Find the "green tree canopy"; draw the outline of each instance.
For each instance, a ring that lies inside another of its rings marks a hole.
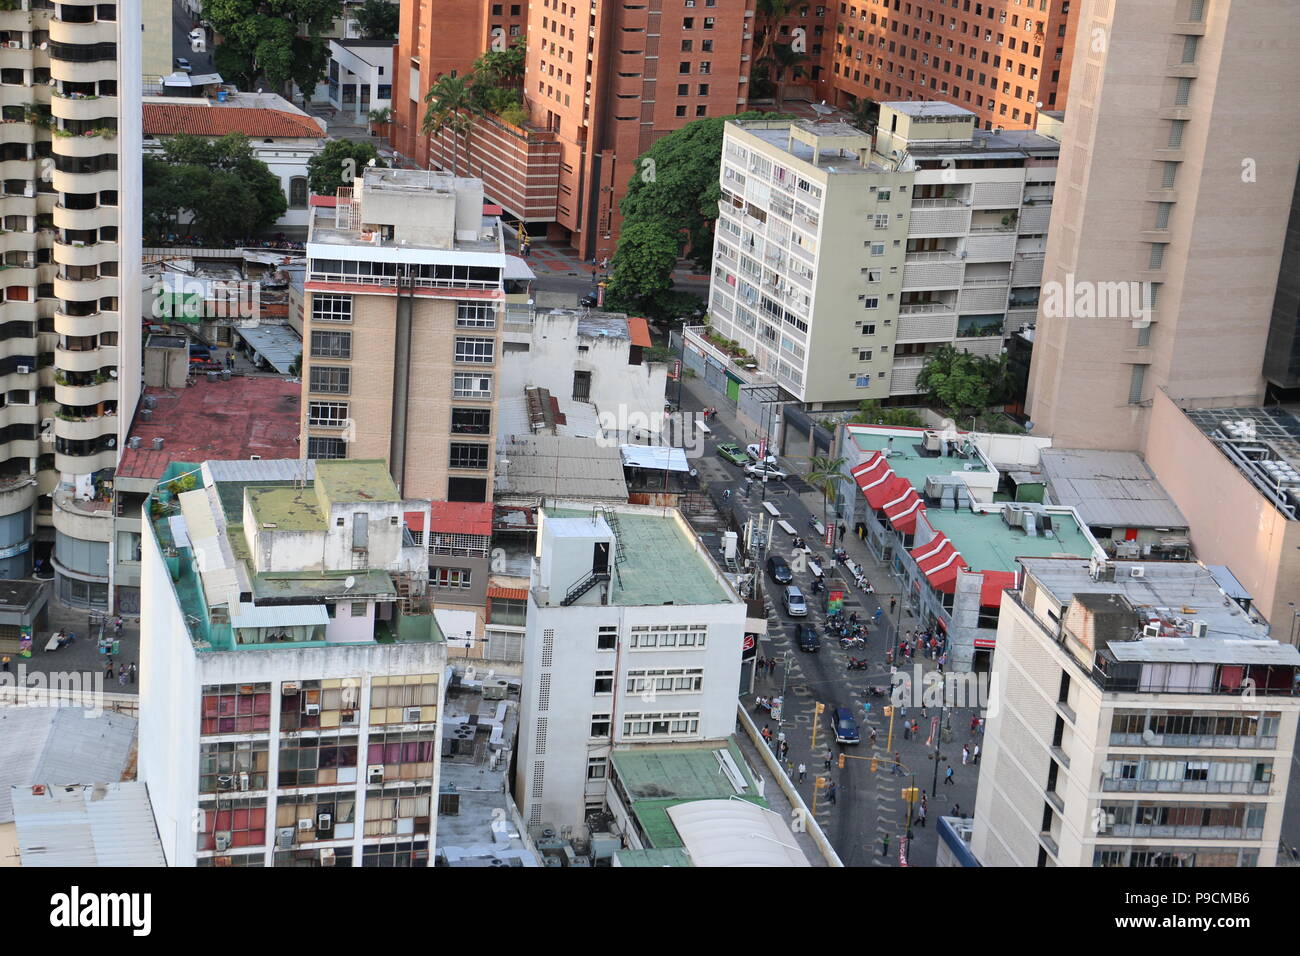
[[[893,427],[921,427],[924,423],[922,417],[914,410],[901,408],[883,407],[878,400],[866,400],[859,402],[859,411],[848,420],[856,424],[869,424]]]
[[[242,85],[251,86],[258,76],[264,76],[269,83],[279,86],[292,82],[307,95],[325,78],[328,62],[328,41],[322,37],[341,13],[341,0],[204,0],[203,13],[223,42],[214,53],[214,63],[221,75],[239,79]]]
[[[158,233],[179,230],[179,220],[187,214],[191,220],[185,231],[216,240],[239,238],[271,228],[289,206],[279,179],[254,155],[250,141],[243,134],[232,134],[216,139],[181,134],[165,140],[162,157],[146,157],[143,164],[143,217],[147,231]]]
[[[917,379],[918,387],[928,392],[931,399],[946,408],[960,414],[969,414],[1013,399],[1017,384],[1015,375],[1009,370],[1007,357],[1003,355],[996,358],[975,356],[946,344],[930,356]]]
[[[363,37],[369,40],[388,40],[396,38],[399,30],[400,8],[398,4],[387,0],[366,0],[363,4],[354,11],[358,27]]]
[[[312,194],[335,197],[338,187],[352,184],[352,178],[361,176],[371,161],[375,160],[377,166],[387,165],[379,160],[375,147],[370,142],[358,142],[341,139],[334,139],[326,142],[322,151],[308,161],[309,186]]]

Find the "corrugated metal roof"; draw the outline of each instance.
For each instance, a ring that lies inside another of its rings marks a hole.
[[[261,459],[257,460],[208,460],[203,466],[210,482],[292,481],[299,479],[314,481],[316,460],[286,459]]]
[[[14,786],[11,791],[22,867],[165,867],[166,863],[155,824],[146,786],[141,782],[117,782],[84,786]]]
[[[43,783],[58,785],[120,781],[136,734],[137,720],[109,711],[94,717],[86,708],[64,707],[0,707],[0,824],[14,820],[10,795],[12,787]]]
[[[325,625],[330,620],[324,605],[297,605],[259,606],[252,604],[240,604],[238,612],[231,616],[231,626],[237,628],[253,628]]]
[[[1045,449],[1041,454],[1041,468],[1047,478],[1052,499],[1059,504],[1075,507],[1086,524],[1090,526],[1177,529],[1188,529],[1187,521],[1139,455],[1130,452],[1065,449]]]
[[[517,435],[499,447],[497,461],[498,493],[507,496],[558,496],[583,499],[609,499],[626,502],[628,494],[620,451],[591,439],[544,435],[531,436]]]
[[[260,326],[255,328],[236,327],[234,331],[259,355],[275,368],[278,373],[287,375],[296,359],[301,356],[303,349],[301,337],[289,326]]]

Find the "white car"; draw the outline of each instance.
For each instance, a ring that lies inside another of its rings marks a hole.
[[[760,458],[760,446],[757,442],[746,445],[746,452],[753,461],[757,462]],[[773,465],[777,464],[777,457],[769,453],[766,457],[766,461],[769,465]]]
[[[764,479],[773,481],[784,480],[788,477],[788,474],[771,462],[765,464],[756,461],[745,466],[744,470],[747,474],[759,479]]]

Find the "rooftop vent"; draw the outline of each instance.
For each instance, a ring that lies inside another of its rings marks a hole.
[[[128,448],[135,449],[140,448],[142,440],[139,436],[132,436],[128,438]]]
[[[164,439],[161,437],[156,437],[152,439],[152,446],[153,450],[162,450],[164,446]]]

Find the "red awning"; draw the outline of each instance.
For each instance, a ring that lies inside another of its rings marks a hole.
[[[967,567],[966,562],[945,535],[939,534],[934,541],[911,552],[916,559],[918,566],[926,576],[931,586],[946,593],[954,593],[957,575],[959,571]]]
[[[912,486],[904,478],[898,480],[907,486],[903,493],[885,505],[886,517],[894,528],[905,535],[914,531],[918,516],[925,509],[922,499]]]
[[[994,649],[996,645],[996,639],[980,639],[978,638],[974,640],[974,645],[976,648],[989,649]]]
[[[512,588],[495,585],[489,585],[486,592],[487,598],[509,599],[516,600],[527,600],[529,591],[525,588]]]
[[[850,473],[861,489],[878,481],[881,477],[889,472],[884,460],[877,452],[872,452],[864,461],[852,469]]]
[[[906,487],[910,487],[905,480],[900,478],[890,469],[886,469],[876,481],[863,487],[862,491],[870,507],[874,510],[880,510],[888,503],[900,497],[904,492]]]
[[[934,556],[941,550],[948,540],[944,534],[940,532],[933,538],[924,544],[914,547],[909,552],[921,570],[925,570],[924,563]]]
[[[1016,571],[984,571],[981,589],[981,607],[1000,608],[1003,591],[1016,586]]]

